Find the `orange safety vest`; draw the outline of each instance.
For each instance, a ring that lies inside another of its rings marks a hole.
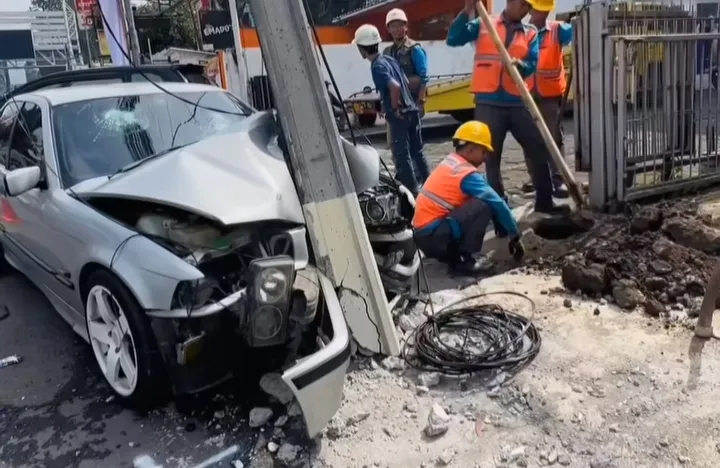
[[[471,197],[462,191],[461,186],[462,181],[467,175],[477,171],[477,168],[458,155],[454,153],[448,156],[438,165],[425,182],[416,200],[415,211],[412,223],[414,228],[419,229],[427,226],[434,221],[445,218],[453,210],[463,205]]]
[[[558,97],[563,96],[567,85],[564,65],[562,48],[559,40],[560,22],[553,21],[549,24],[548,28],[540,45],[540,50],[537,68],[535,75],[531,77],[529,89],[537,95],[541,97]]]
[[[521,96],[520,91],[504,67],[500,54],[486,29],[481,26],[476,46],[476,50],[470,92],[477,94],[492,94],[502,89],[510,95]],[[537,29],[524,26],[524,32],[516,32],[512,41],[507,48],[510,57],[524,60],[527,56],[530,44],[537,34]],[[503,20],[500,16],[493,19],[500,39],[506,44],[506,28]],[[525,80],[529,87],[529,79]]]

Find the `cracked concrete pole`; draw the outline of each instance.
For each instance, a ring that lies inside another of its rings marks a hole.
[[[248,0],[261,44],[262,54],[273,92],[280,122],[284,133],[293,173],[303,209],[317,266],[341,291],[341,303],[350,329],[360,345],[375,352],[393,355],[399,354],[399,345],[392,319],[362,217],[354,187],[331,109],[329,98],[317,60],[312,31],[308,23],[302,0]]]
[[[717,299],[720,294],[720,261],[718,261],[709,280],[705,288],[705,293],[699,314],[699,318],[695,330],[695,335],[702,338],[716,338],[720,339],[720,334],[714,331],[713,326],[713,316]]]

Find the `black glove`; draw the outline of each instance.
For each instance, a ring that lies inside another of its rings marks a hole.
[[[516,236],[511,239],[508,246],[510,254],[511,254],[516,262],[520,262],[523,260],[525,253],[525,249],[521,241],[520,236]]]

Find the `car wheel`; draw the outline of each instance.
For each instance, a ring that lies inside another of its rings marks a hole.
[[[11,266],[10,265],[7,261],[4,252],[3,247],[0,243],[0,277],[7,275],[11,270]]]
[[[161,363],[158,356],[156,341],[144,312],[130,291],[109,271],[99,270],[89,277],[86,288],[85,309],[86,326],[90,343],[99,368],[114,393],[124,402],[138,409],[146,410],[158,403],[163,391],[166,387]]]

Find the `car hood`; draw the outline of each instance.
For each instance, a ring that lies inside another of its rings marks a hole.
[[[85,197],[99,196],[141,200],[177,207],[218,221],[227,225],[267,220],[280,220],[305,224],[302,209],[292,178],[280,151],[273,150],[274,126],[271,114],[259,113],[248,118],[236,131],[213,136],[154,159],[109,179],[105,176],[84,181],[72,188],[73,192]]]

